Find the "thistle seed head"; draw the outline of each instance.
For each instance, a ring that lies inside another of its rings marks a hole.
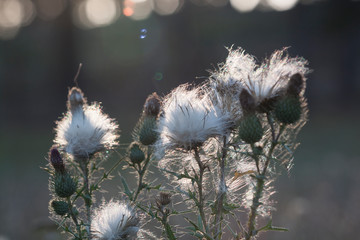
[[[115,201],[109,201],[111,202],[105,203],[96,210],[95,210],[91,220],[92,239],[109,240],[125,240],[136,239],[139,229],[139,219],[135,211],[129,205]]]

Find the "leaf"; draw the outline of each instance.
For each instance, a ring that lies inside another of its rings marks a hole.
[[[263,227],[255,231],[258,231],[256,232],[265,231],[288,231],[288,229],[280,227],[272,226],[272,220],[270,219],[268,223]]]
[[[176,240],[176,238],[171,228],[171,226],[167,223],[165,226],[165,231],[167,236],[169,240]]]
[[[120,176],[122,184],[123,184],[124,188],[124,192],[131,200],[133,196],[133,194],[130,190],[126,181],[122,176]]]
[[[256,172],[252,170],[250,170],[242,173],[235,171],[234,176],[235,177],[231,180],[234,181],[240,177],[241,177],[248,174],[256,174]]]

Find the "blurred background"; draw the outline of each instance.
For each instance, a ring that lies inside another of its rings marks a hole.
[[[265,233],[258,239],[328,239],[356,239],[360,225],[360,158],[359,154],[360,116],[360,2],[347,0],[0,0],[0,240],[35,239],[61,239],[48,217],[48,175],[39,168],[45,165],[48,150],[52,144],[54,123],[66,111],[67,90],[75,84],[73,80],[80,62],[83,66],[78,81],[89,101],[99,101],[103,103],[105,112],[118,121],[122,132],[121,143],[131,142],[131,132],[142,110],[142,105],[148,94],[157,91],[162,97],[179,84],[187,82],[200,83],[209,75],[208,71],[216,68],[217,64],[224,61],[228,52],[225,47],[241,47],[261,61],[275,50],[288,46],[290,56],[302,56],[308,60],[313,71],[308,77],[307,93],[310,109],[310,120],[298,137],[301,144],[295,155],[295,166],[290,175],[284,174],[275,182],[278,192],[275,196],[278,210],[273,215],[273,225],[289,228],[289,233]],[[118,181],[107,186],[111,196],[118,196]]]

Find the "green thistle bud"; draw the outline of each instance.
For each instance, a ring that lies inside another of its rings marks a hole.
[[[55,213],[61,216],[62,216],[68,213],[69,211],[69,207],[68,203],[67,203],[63,201],[55,201],[55,200],[51,202],[51,206]]]
[[[139,131],[139,141],[144,145],[151,145],[155,143],[158,137],[158,133],[156,130],[157,126],[157,122],[155,117],[147,116],[143,118]]]
[[[275,115],[277,119],[281,122],[285,124],[291,124],[296,122],[300,119],[302,110],[301,105],[300,99],[297,97],[293,97],[295,96],[288,95],[279,100],[276,104],[275,109]]]
[[[77,186],[77,182],[75,182],[69,174],[65,173],[66,174],[55,174],[54,179],[54,187],[56,195],[63,198],[69,197],[73,194],[75,193]]]
[[[247,143],[251,144],[257,142],[262,139],[263,133],[263,129],[260,121],[256,115],[257,114],[246,114],[240,122],[239,129],[239,137],[244,141]]]
[[[145,159],[145,155],[143,151],[140,148],[139,144],[135,143],[132,143],[131,147],[130,145],[130,158],[131,162],[135,164],[139,164]]]

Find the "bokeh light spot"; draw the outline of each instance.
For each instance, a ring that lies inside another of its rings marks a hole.
[[[123,14],[128,17],[134,14],[134,10],[130,7],[127,7],[123,9]]]
[[[86,15],[88,19],[88,20],[94,27],[107,25],[113,22],[118,18],[120,13],[119,11],[119,7],[117,2],[113,0],[87,0],[86,2],[85,9]]]
[[[141,29],[140,34],[140,38],[143,39],[147,37],[147,30],[145,29]]]
[[[243,12],[248,12],[253,10],[259,4],[260,0],[230,0],[230,3],[232,7],[238,11]]]
[[[163,78],[163,74],[160,72],[156,72],[154,76],[154,79],[158,81],[161,81]]]
[[[129,17],[132,19],[137,20],[143,20],[149,17],[153,9],[153,1],[151,0],[125,0],[123,3],[124,10],[126,8],[130,8],[134,11],[133,12]]]
[[[180,9],[182,5],[183,4],[179,1],[181,0],[154,0],[154,11],[160,15],[169,15],[174,13]]]
[[[284,11],[289,10],[295,6],[297,4],[298,0],[267,0],[268,5],[275,10],[280,11]]]

